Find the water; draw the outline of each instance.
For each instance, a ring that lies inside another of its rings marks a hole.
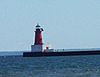
[[[28,57],[16,56],[18,57],[12,56],[8,56],[0,57],[0,77],[100,77],[100,56],[98,55],[99,56],[95,55],[97,56],[70,56],[54,57]]]

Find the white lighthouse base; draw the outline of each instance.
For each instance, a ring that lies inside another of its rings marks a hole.
[[[43,46],[41,45],[31,45],[31,52],[42,52],[43,50]]]

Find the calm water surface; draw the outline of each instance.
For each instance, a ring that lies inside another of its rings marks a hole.
[[[100,77],[100,56],[96,56],[98,55],[94,56],[70,56],[54,57],[26,57],[16,56],[18,57],[13,56],[7,57],[8,56],[4,57],[0,57],[0,77]]]

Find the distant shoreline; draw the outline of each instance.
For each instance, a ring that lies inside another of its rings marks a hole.
[[[4,52],[0,52],[0,56],[19,56],[23,55],[23,52],[22,52],[17,51],[19,52],[15,51],[17,52],[13,51],[9,52],[11,51],[7,52],[9,51],[2,51]]]

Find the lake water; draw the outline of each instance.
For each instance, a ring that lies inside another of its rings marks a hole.
[[[70,56],[48,57],[30,57],[14,56],[4,56],[0,57],[0,77],[100,77],[100,57],[99,55],[95,55],[93,56]]]

